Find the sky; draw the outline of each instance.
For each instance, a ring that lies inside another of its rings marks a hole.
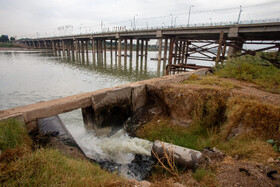
[[[242,7],[240,18],[241,23],[256,21],[276,21],[280,19],[280,0],[0,0],[0,35],[5,34],[19,38],[26,37],[30,38],[52,36],[99,32],[101,31],[112,31],[121,29],[162,27],[187,25],[189,19],[189,25],[203,25],[233,23],[237,21],[240,11],[240,4]]]

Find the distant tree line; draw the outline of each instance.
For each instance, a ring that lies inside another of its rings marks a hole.
[[[2,42],[6,43],[15,41],[15,37],[10,37],[9,39],[8,35],[1,35],[0,40],[0,42]]]

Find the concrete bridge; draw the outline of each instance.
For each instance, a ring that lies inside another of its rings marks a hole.
[[[104,51],[109,49],[111,53],[111,58],[114,50],[116,59],[121,65],[121,57],[132,57],[133,46],[136,46],[136,57],[147,58],[148,48],[148,42],[151,40],[157,40],[158,50],[158,61],[168,61],[166,68],[166,74],[184,71],[187,69],[198,69],[206,66],[198,66],[188,63],[188,59],[203,61],[215,61],[216,64],[221,63],[228,57],[249,54],[254,55],[258,52],[273,49],[277,49],[279,54],[280,46],[280,22],[274,23],[251,24],[243,25],[234,25],[216,26],[194,27],[159,29],[112,32],[55,37],[51,37],[32,39],[24,39],[19,41],[31,47],[38,48],[45,48],[52,49],[54,53],[65,56],[71,56],[77,58],[80,54],[84,54],[88,55],[88,47],[91,46],[92,50],[93,61],[96,62],[96,53],[98,58],[102,57],[106,58]],[[250,50],[244,47],[244,44],[253,45],[257,45],[254,50]]]

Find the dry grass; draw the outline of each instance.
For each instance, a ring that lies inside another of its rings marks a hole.
[[[163,156],[160,156],[152,150],[152,152],[155,157],[158,161],[156,167],[161,167],[165,170],[167,171],[172,175],[177,176],[175,177],[179,178],[178,170],[176,164],[175,165],[174,155],[174,151],[172,146],[170,149],[166,150],[165,146],[164,145],[162,141],[161,143],[164,153],[163,152]]]
[[[228,121],[225,126],[225,136],[227,137],[234,128],[243,128],[243,132],[247,131],[246,132],[264,140],[273,139],[280,139],[280,107],[274,105],[261,103],[255,100],[249,99],[245,99],[241,97],[232,97],[227,104],[228,116]]]
[[[229,155],[234,157],[234,156],[238,155],[240,159],[246,160],[249,161],[253,161],[261,163],[266,163],[267,165],[267,159],[271,157],[276,158],[280,156],[280,154],[274,151],[272,146],[264,141],[254,136],[240,135],[242,136],[235,137],[228,141],[221,141],[215,146],[218,148]]]
[[[233,83],[228,80],[222,79],[217,76],[211,75],[210,75],[203,77],[199,77],[198,75],[192,74],[192,75],[188,77],[185,81],[182,82],[182,84],[189,84],[204,85],[208,85],[216,87],[219,87],[228,90],[236,88],[235,89],[241,88],[240,86]]]

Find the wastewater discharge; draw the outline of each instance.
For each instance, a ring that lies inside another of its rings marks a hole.
[[[130,137],[123,129],[114,129],[109,133],[104,133],[108,135],[101,135],[92,130],[86,130],[84,127],[82,116],[79,110],[74,111],[59,115],[67,128],[77,143],[86,155],[88,157],[99,163],[102,168],[108,171],[112,172],[116,172],[120,175],[130,179],[142,180],[148,177],[153,167],[156,162],[151,156],[151,152],[153,143],[149,141],[142,139],[134,137]]]
[[[94,131],[90,131],[79,137],[78,143],[84,152],[87,156],[98,161],[99,160],[106,159],[112,162],[123,164],[130,163],[134,158],[135,154],[138,154],[147,156],[151,156],[152,142],[145,140],[137,138],[133,138],[128,135],[123,129],[121,129],[111,136],[107,137],[108,136],[103,136],[97,137]]]

